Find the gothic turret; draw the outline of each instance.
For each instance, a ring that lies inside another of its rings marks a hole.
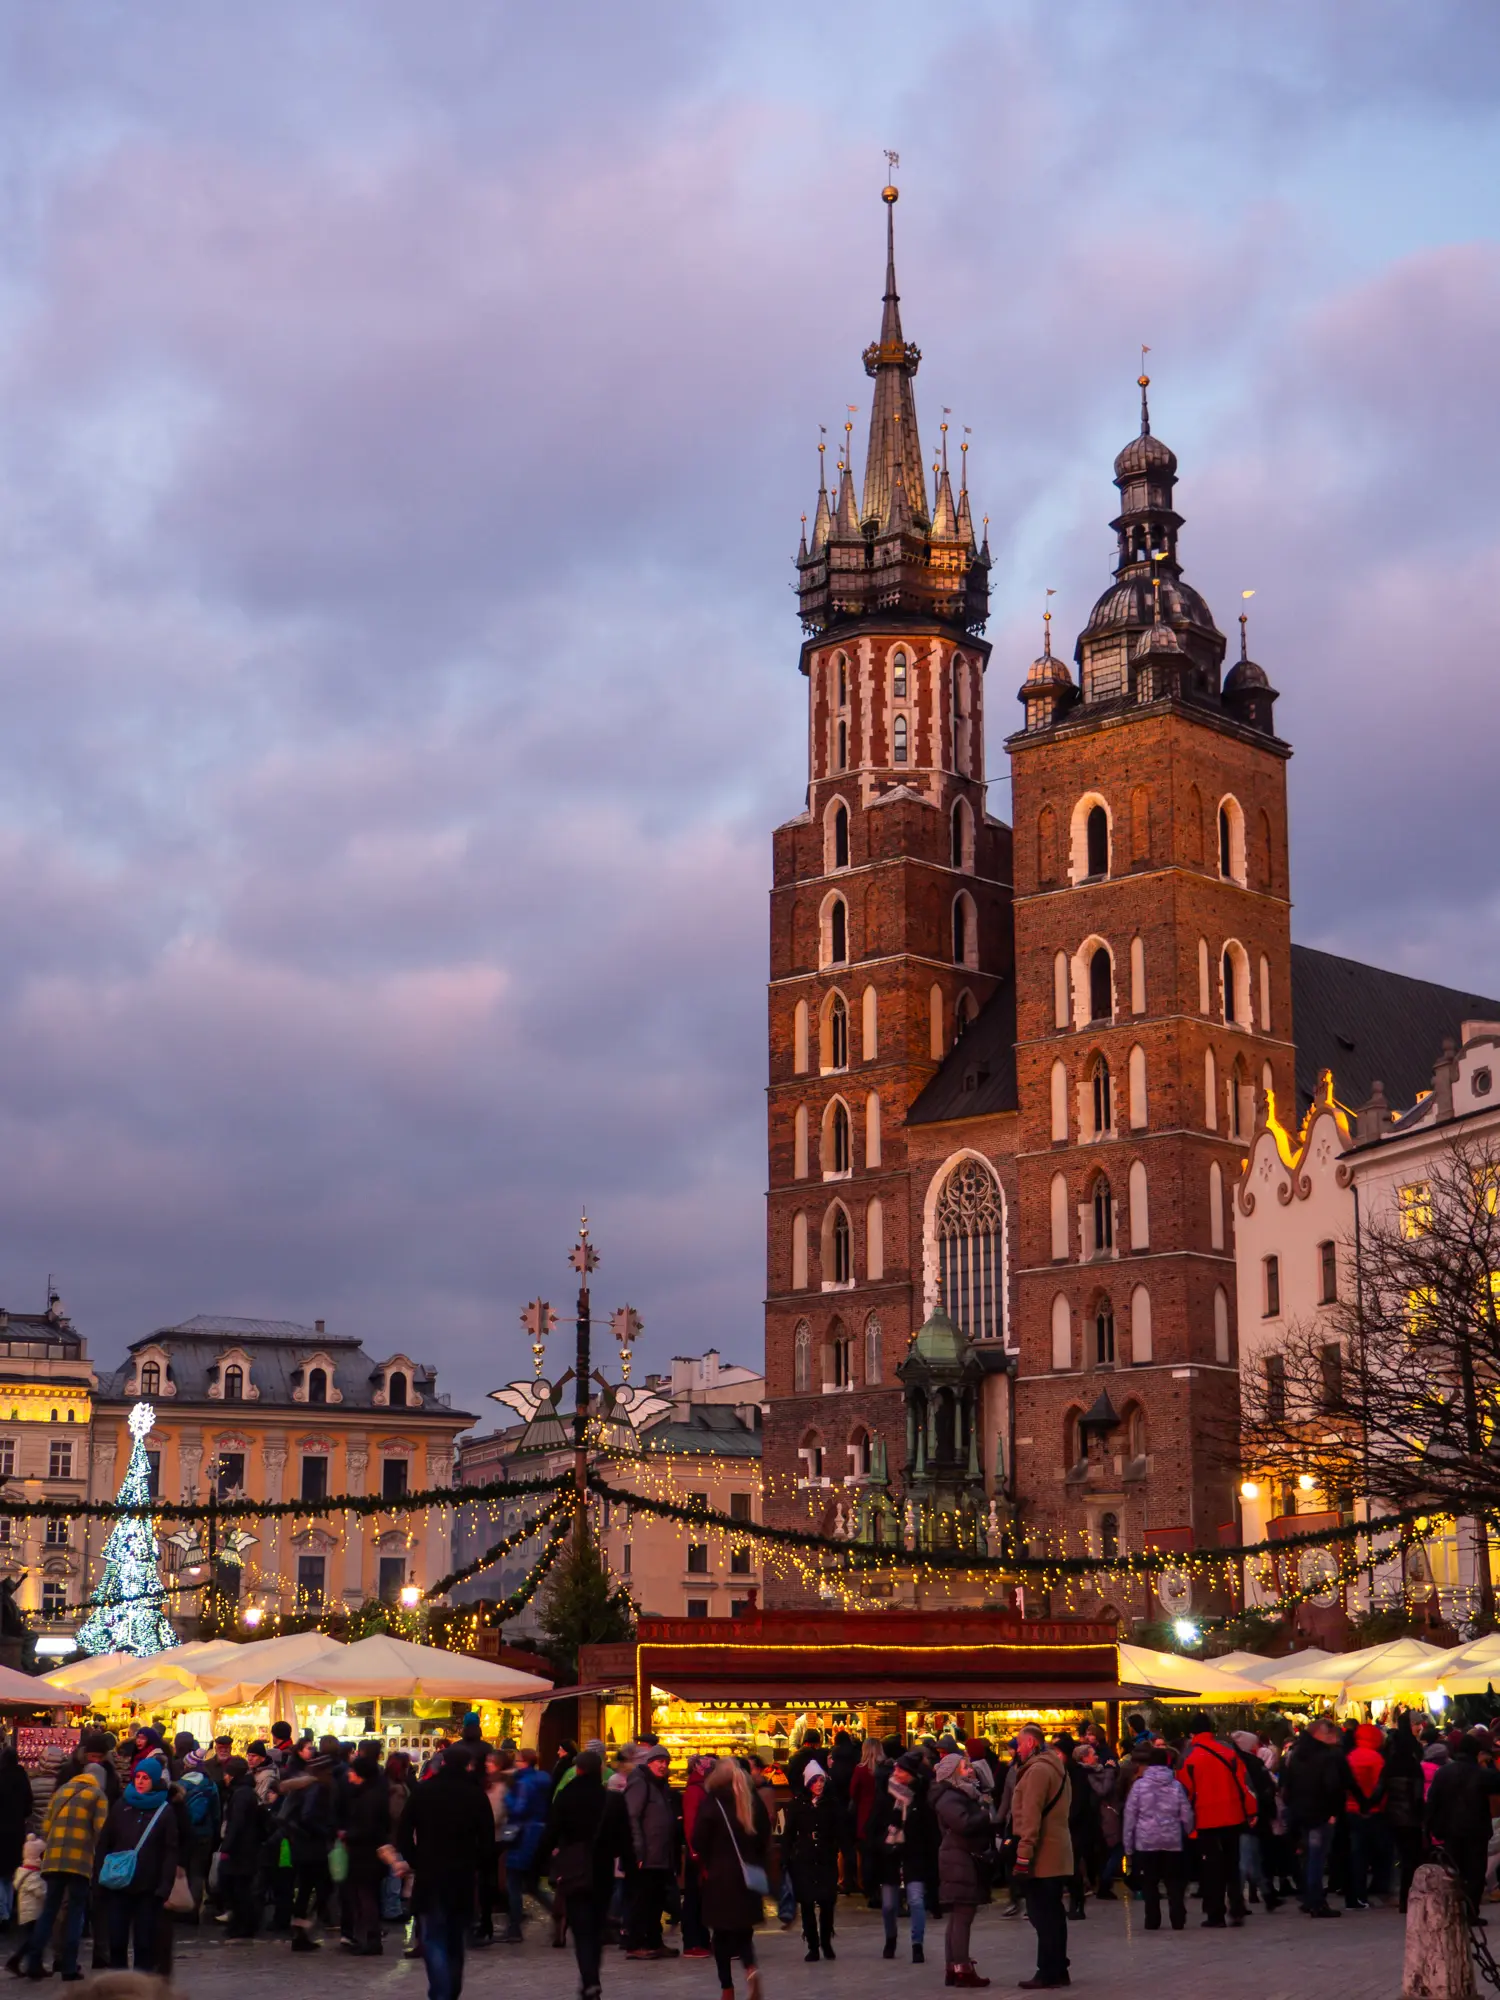
[[[988,617],[988,547],[976,548],[965,480],[955,504],[945,462],[930,516],[913,386],[922,354],[902,333],[894,258],[894,209],[899,190],[887,185],[882,196],[887,208],[887,270],[880,338],[865,350],[864,365],[874,381],[862,498],[855,504],[850,427],[846,428],[838,494],[825,537],[820,538],[823,498],[809,547],[805,538],[797,556],[799,605],[804,629],[818,634],[873,614],[934,620],[965,634],[982,631]]]
[[[1268,734],[1274,733],[1273,706],[1278,696],[1263,668],[1249,658],[1247,647],[1247,614],[1243,611],[1240,615],[1241,636],[1239,660],[1224,679],[1223,696],[1226,708],[1247,725]]]

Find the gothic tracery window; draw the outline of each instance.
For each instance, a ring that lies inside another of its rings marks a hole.
[[[878,1316],[872,1314],[867,1320],[865,1328],[865,1381],[867,1385],[878,1386],[882,1380],[882,1328]]]
[[[798,1323],[794,1336],[794,1393],[809,1393],[811,1388],[811,1355],[812,1339],[810,1325],[805,1320]]]
[[[1003,1334],[1003,1301],[1001,1293],[1001,1237],[1003,1211],[998,1181],[979,1160],[969,1159],[958,1164],[947,1179],[937,1205],[935,1218],[942,1305],[951,1320],[970,1340],[997,1339]]]

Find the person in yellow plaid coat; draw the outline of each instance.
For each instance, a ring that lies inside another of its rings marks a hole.
[[[41,1977],[43,1951],[66,1897],[67,1909],[62,1946],[56,1968],[65,1982],[83,1978],[78,1965],[79,1946],[88,1909],[96,1846],[108,1813],[102,1753],[84,1748],[88,1759],[82,1772],[60,1785],[49,1803],[43,1827],[44,1850],[41,1871],[46,1887],[46,1901],[32,1934],[24,1969],[31,1978]]]

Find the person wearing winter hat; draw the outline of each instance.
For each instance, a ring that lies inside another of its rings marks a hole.
[[[175,1882],[179,1851],[177,1819],[169,1801],[166,1769],[159,1755],[143,1757],[133,1772],[129,1786],[109,1812],[95,1857],[96,1872],[108,1854],[133,1851],[133,1868],[127,1886],[102,1889],[111,1969],[124,1969],[132,1962],[136,1972],[156,1972],[162,1908]]]
[[[32,1930],[23,1967],[33,1980],[42,1977],[42,1955],[66,1900],[67,1909],[62,1944],[54,1966],[65,1982],[79,1980],[78,1952],[89,1903],[89,1892],[98,1840],[109,1813],[102,1752],[86,1748],[84,1768],[57,1788],[48,1804],[43,1827],[44,1851],[40,1865],[47,1898]]]
[[[814,1758],[803,1767],[801,1788],[788,1799],[784,1812],[783,1851],[801,1913],[806,1946],[805,1963],[817,1962],[820,1956],[833,1961],[834,1913],[837,1895],[840,1842],[840,1813],[823,1766]]]
[[[658,1743],[642,1742],[625,1788],[624,1803],[635,1864],[632,1876],[628,1956],[639,1959],[678,1957],[678,1948],[666,1945],[662,1933],[662,1919],[669,1887],[676,1875],[681,1849],[681,1807],[669,1784],[670,1752]]]
[[[39,1834],[27,1834],[24,1839],[22,1857],[13,1877],[16,1922],[20,1928],[15,1951],[5,1962],[6,1970],[18,1974],[46,1900],[47,1886],[41,1874],[44,1844]]]
[[[1129,1860],[1131,1886],[1141,1892],[1145,1907],[1144,1923],[1147,1930],[1161,1929],[1160,1893],[1165,1889],[1171,1928],[1180,1932],[1186,1925],[1187,1842],[1193,1831],[1193,1808],[1187,1792],[1169,1766],[1166,1750],[1152,1749],[1145,1753],[1144,1766],[1125,1799],[1124,1841]]]
[[[912,1963],[923,1964],[926,1915],[926,1882],[935,1871],[939,1835],[928,1798],[924,1760],[916,1753],[905,1753],[896,1759],[889,1772],[886,1790],[875,1801],[869,1821],[869,1844],[879,1886],[885,1942],[883,1956],[889,1960],[896,1956],[898,1911],[904,1889],[910,1920]]]
[[[980,1859],[993,1844],[993,1822],[968,1758],[954,1750],[940,1759],[934,1777],[931,1802],[941,1838],[938,1853],[938,1893],[948,1913],[945,1947],[948,1984],[964,1987],[987,1987],[991,1981],[979,1974],[971,1956],[970,1938],[973,1918],[986,1886],[981,1878]]]

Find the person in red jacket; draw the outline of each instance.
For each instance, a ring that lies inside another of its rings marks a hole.
[[[851,1775],[849,1793],[850,1814],[868,1907],[880,1908],[880,1874],[868,1846],[868,1830],[877,1790],[877,1772],[882,1761],[880,1741],[872,1737],[864,1740],[859,1763]]]
[[[1203,1714],[1177,1773],[1192,1802],[1199,1845],[1199,1877],[1205,1927],[1225,1928],[1226,1889],[1228,1896],[1229,1922],[1237,1927],[1243,1923],[1246,1913],[1239,1861],[1240,1834],[1255,1821],[1255,1800],[1233,1746],[1217,1739],[1212,1716]]]
[[[1391,1846],[1384,1809],[1383,1781],[1385,1766],[1383,1751],[1384,1731],[1375,1724],[1360,1724],[1355,1731],[1355,1742],[1346,1759],[1353,1781],[1345,1802],[1349,1847],[1346,1882],[1346,1909],[1366,1909],[1371,1888],[1383,1898],[1388,1890]]]

